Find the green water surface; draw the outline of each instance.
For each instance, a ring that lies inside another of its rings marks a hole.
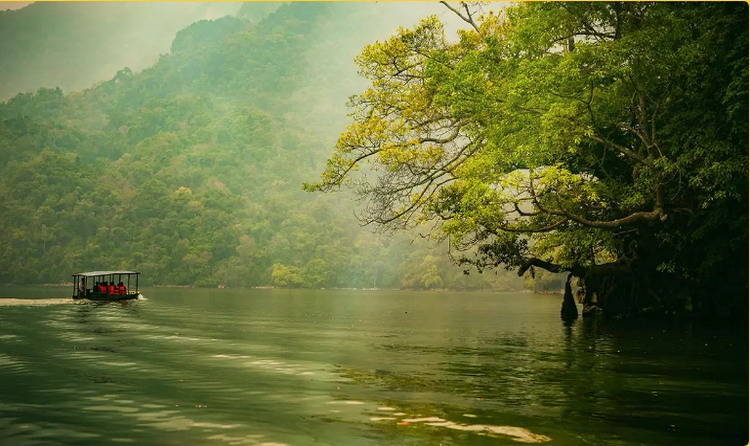
[[[552,445],[746,444],[748,427],[747,332],[724,326],[701,326],[685,322],[624,322],[581,320],[566,328],[559,319],[559,297],[517,293],[313,290],[214,290],[159,288],[144,290],[145,299],[126,303],[51,303],[47,305],[0,305],[0,445],[72,444],[239,445],[522,444],[527,440]],[[33,298],[68,295],[68,288],[5,288],[0,295]]]

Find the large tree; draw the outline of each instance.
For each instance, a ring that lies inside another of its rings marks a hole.
[[[747,297],[748,7],[742,3],[554,3],[528,3],[478,15],[478,5],[445,4],[468,24],[455,41],[447,39],[441,21],[429,16],[413,29],[400,29],[392,38],[366,46],[356,61],[371,86],[351,100],[353,123],[341,135],[319,183],[305,185],[308,190],[330,191],[349,184],[366,200],[362,221],[393,227],[429,224],[434,233],[447,236],[455,248],[469,250],[459,261],[483,268],[503,265],[523,273],[536,268],[569,273],[565,299],[571,304],[570,277],[579,277],[585,308],[601,308],[614,315],[650,309],[666,310],[729,308],[743,303]]]

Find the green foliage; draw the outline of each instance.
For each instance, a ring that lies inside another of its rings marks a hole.
[[[293,266],[288,266],[281,264],[274,264],[272,267],[272,271],[271,276],[273,285],[281,287],[300,287],[303,283],[304,279],[300,273],[300,268]]]
[[[459,32],[459,41],[449,42],[437,17],[426,18],[414,29],[402,29],[390,39],[366,46],[356,61],[371,86],[351,100],[353,122],[341,135],[318,184],[305,185],[308,190],[331,191],[348,184],[368,201],[363,220],[399,228],[432,222],[435,234],[448,237],[456,248],[473,249],[479,256],[464,259],[480,268],[488,266],[525,267],[532,258],[553,262],[561,270],[578,271],[610,261],[637,265],[644,270],[672,271],[676,280],[706,285],[719,276],[724,292],[741,295],[747,284],[747,192],[748,188],[747,103],[747,4],[673,3],[527,3],[476,18],[473,29]],[[438,281],[428,268],[414,283]]]
[[[144,273],[143,283],[205,286],[362,287],[489,287],[503,281],[464,276],[450,261],[433,262],[429,277],[411,260],[437,256],[428,243],[408,234],[389,241],[360,228],[342,197],[313,197],[300,189],[301,182],[312,177],[322,165],[331,134],[334,106],[326,96],[340,87],[347,64],[311,66],[310,54],[330,53],[342,46],[341,40],[328,35],[331,22],[351,27],[351,14],[363,14],[348,4],[335,11],[328,5],[286,4],[262,20],[231,18],[198,22],[177,33],[170,52],[151,67],[137,74],[128,68],[117,71],[111,79],[81,93],[64,95],[60,89],[40,89],[35,93],[21,94],[0,105],[0,250],[0,282],[62,282],[73,272],[100,269],[136,269]],[[403,279],[418,268],[419,282]]]

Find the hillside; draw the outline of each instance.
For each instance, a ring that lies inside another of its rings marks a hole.
[[[413,234],[396,237],[389,243],[359,226],[353,217],[354,204],[345,196],[321,196],[304,193],[299,185],[317,175],[345,117],[344,101],[361,83],[350,62],[363,43],[387,36],[395,24],[387,17],[371,19],[372,5],[294,3],[283,6],[259,22],[241,16],[199,21],[177,32],[168,53],[140,73],[126,67],[89,90],[67,94],[56,88],[42,88],[31,94],[19,94],[0,106],[0,194],[9,198],[0,203],[0,282],[52,282],[64,280],[73,271],[102,268],[135,268],[142,270],[150,283],[245,286],[269,285],[319,287],[346,286],[473,287],[515,287],[520,283],[505,275],[466,276],[428,242]],[[424,12],[422,6],[410,12],[415,18]]]
[[[33,91],[40,87],[60,87],[66,91],[89,87],[95,82],[109,79],[116,70],[126,66],[139,70],[153,64],[160,54],[168,52],[170,43],[178,30],[199,19],[213,19],[236,12],[240,6],[233,3],[97,3],[39,2],[17,10],[0,11],[0,69],[3,81],[0,85],[0,99],[5,99],[20,92]]]

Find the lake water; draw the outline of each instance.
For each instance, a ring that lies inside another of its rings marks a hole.
[[[0,445],[71,444],[245,445],[520,444],[578,445],[746,444],[748,426],[747,331],[672,322],[665,324],[580,320],[566,328],[559,319],[559,297],[528,294],[469,292],[226,290],[158,288],[143,291],[147,299],[125,303],[70,303],[66,300],[39,301],[37,306],[0,303]],[[4,288],[0,295],[41,298],[68,295],[68,288]]]

